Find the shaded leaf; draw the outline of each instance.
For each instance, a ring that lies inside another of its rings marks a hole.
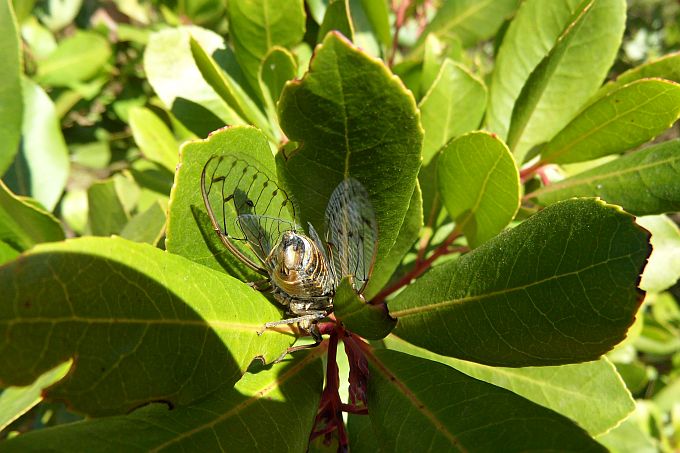
[[[166,222],[167,202],[156,201],[150,207],[131,218],[130,220],[123,228],[120,232],[121,237],[136,242],[144,242],[156,246],[164,235]]]
[[[477,247],[497,234],[510,223],[519,208],[520,202],[520,185],[519,174],[511,153],[503,142],[491,134],[484,132],[472,132],[452,141],[443,149],[437,161],[437,180],[443,203],[452,219],[456,220],[456,228],[464,233],[471,247]]]
[[[595,159],[610,154],[624,152],[650,140],[671,126],[680,117],[680,84],[659,79],[641,79],[608,93],[579,114],[561,131],[541,149],[541,161],[548,163],[570,163]]]
[[[27,202],[16,196],[7,188],[0,179],[0,240],[16,251],[21,252],[29,249],[38,243],[64,240],[64,232],[59,222],[53,215],[39,207]]]
[[[91,234],[98,236],[108,236],[114,234],[119,234],[129,219],[126,211],[120,199],[113,179],[110,179],[102,181],[98,181],[92,184],[87,192],[89,209],[88,212],[88,221]]]
[[[611,203],[620,205],[627,211],[637,215],[661,214],[680,210],[680,140],[673,140],[631,153],[612,161],[561,181],[541,188],[525,196],[525,198],[536,198],[542,205],[551,204],[575,196],[598,196]]]
[[[0,87],[0,146],[0,177],[11,164],[18,150],[21,136],[21,125],[23,109],[21,83],[22,65],[21,44],[19,32],[12,8],[12,1],[4,0],[0,4],[0,29],[4,32],[3,43],[0,49],[0,71],[3,75]]]
[[[259,293],[226,275],[147,245],[130,242],[120,238],[83,238],[65,242],[38,246],[18,259],[0,268],[0,287],[8,289],[0,305],[0,382],[4,385],[27,385],[45,371],[70,358],[77,357],[72,370],[64,380],[46,391],[46,398],[64,400],[75,410],[91,415],[122,414],[151,401],[164,401],[174,406],[187,405],[223,386],[235,383],[256,355],[273,360],[287,347],[291,337],[273,332],[256,335],[264,322],[280,318],[280,312]]]
[[[264,97],[267,114],[275,130],[280,134],[276,106],[283,90],[286,82],[295,78],[297,74],[298,70],[297,62],[293,54],[284,48],[280,47],[273,47],[266,56],[260,67],[259,76],[259,80],[260,88]]]
[[[3,178],[11,190],[18,195],[28,195],[40,202],[48,211],[52,211],[60,198],[66,184],[69,171],[68,151],[60,128],[60,124],[54,109],[54,105],[49,97],[39,86],[25,77],[22,81],[22,92],[24,103],[22,129],[22,145],[19,155],[7,175]]]
[[[556,366],[514,368],[492,367],[442,356],[409,344],[392,333],[383,340],[387,348],[438,362],[447,365],[472,377],[509,390],[533,402],[570,418],[592,435],[597,435],[605,432],[616,425],[635,409],[634,402],[617,372],[616,368],[605,358],[586,363]]]
[[[320,25],[317,37],[317,42],[322,42],[327,33],[335,30],[341,33],[352,42],[354,39],[354,32],[352,23],[352,19],[350,15],[349,0],[331,0],[326,9],[324,16],[323,21]]]
[[[23,387],[9,387],[3,390],[0,394],[0,432],[8,426],[14,421],[34,407],[43,400],[42,394],[44,389],[52,385],[62,379],[67,373],[71,367],[72,361],[68,361],[48,371],[39,377],[30,385]]]
[[[25,434],[3,444],[3,450],[21,452],[41,450],[47,444],[52,451],[66,452],[81,451],[118,452],[122,450],[136,452],[172,449],[211,451],[229,450],[235,452],[275,451],[285,447],[290,451],[305,451],[320,396],[323,377],[319,352],[314,351],[298,359],[255,373],[246,373],[234,388],[226,386],[198,402],[169,410],[165,405],[155,404],[126,415],[64,425]]]
[[[76,33],[60,42],[56,50],[43,59],[38,61],[38,70],[36,76],[36,81],[44,85],[61,86],[72,86],[77,82],[87,81],[102,71],[112,53],[110,46],[106,38],[95,32],[77,31]]]
[[[134,107],[130,110],[129,117],[129,123],[135,141],[146,158],[162,165],[170,171],[174,172],[178,159],[179,147],[175,138],[171,131],[161,119],[149,109],[142,107]]]
[[[261,62],[272,47],[277,46],[290,48],[302,41],[305,29],[305,16],[303,0],[290,0],[283,2],[272,0],[230,0],[227,5],[230,30],[230,35],[234,46],[236,57],[253,89],[258,90],[258,73]]]
[[[664,215],[637,217],[636,222],[652,233],[651,241],[653,250],[641,279],[640,287],[646,291],[653,292],[661,292],[673,286],[680,278],[680,229],[671,219]]]
[[[437,353],[489,365],[518,367],[566,364],[596,359],[622,340],[633,321],[644,294],[636,287],[650,251],[647,232],[635,224],[632,216],[615,207],[593,199],[572,199],[546,208],[513,229],[505,232],[461,258],[436,266],[389,302],[390,314],[399,320],[394,333],[409,342]]]
[[[335,317],[342,322],[346,329],[363,337],[370,340],[376,340],[381,339],[388,335],[396,324],[396,320],[390,317],[384,305],[370,305],[361,297],[357,295],[353,284],[349,278],[344,278],[338,286],[336,290],[336,294],[333,301]]]
[[[469,47],[484,39],[491,37],[496,33],[503,23],[515,10],[519,2],[518,0],[452,0],[443,3],[432,20],[422,32],[420,41],[416,45],[423,43],[426,36],[431,33],[441,35],[454,34],[460,37],[465,47]]]
[[[420,146],[422,135],[415,104],[411,95],[380,61],[370,58],[337,34],[331,32],[317,49],[308,74],[302,81],[288,83],[282,94],[278,107],[281,126],[285,134],[301,145],[279,167],[279,174],[299,205],[301,224],[323,225],[324,213],[331,193],[342,180],[351,176],[359,181],[366,189],[376,214],[379,236],[376,266],[385,258],[395,242],[409,206],[420,164]]]
[[[554,46],[533,71],[526,81],[512,111],[512,116],[508,132],[507,144],[515,155],[518,162],[523,162],[525,156],[531,147],[551,139],[579,110],[601,85],[614,59],[621,40],[624,28],[626,4],[624,0],[584,0],[577,10],[576,14],[558,38]],[[575,70],[579,72],[579,77],[573,77]]]
[[[423,164],[427,165],[435,154],[451,139],[478,127],[483,117],[486,103],[486,88],[483,82],[472,74],[461,65],[446,59],[431,87],[420,103],[421,121],[424,130],[423,145]]]
[[[389,350],[378,350],[368,356],[371,375],[369,383],[369,416],[380,447],[387,451],[421,451],[425,445],[428,451],[459,451],[496,452],[501,444],[505,452],[515,452],[536,450],[583,451],[607,451],[568,419],[506,390],[472,378],[440,363]]]

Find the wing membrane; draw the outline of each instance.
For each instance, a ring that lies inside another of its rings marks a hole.
[[[349,275],[354,277],[355,287],[359,293],[363,292],[372,271],[377,243],[377,225],[374,211],[365,188],[355,179],[349,178],[342,181],[336,188],[330,198],[325,215],[328,242],[337,280]]]
[[[277,243],[284,231],[297,229],[294,221],[295,215],[293,203],[284,190],[279,187],[273,177],[240,157],[229,155],[211,157],[204,167],[201,179],[201,187],[206,208],[216,231],[227,248],[247,265],[264,274],[263,264],[270,251]],[[259,264],[244,253],[242,244],[246,243],[252,251]]]

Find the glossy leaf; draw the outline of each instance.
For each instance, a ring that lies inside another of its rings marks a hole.
[[[322,42],[327,33],[335,30],[341,33],[352,42],[354,38],[354,33],[352,19],[350,15],[349,0],[331,0],[328,5],[325,12],[323,21],[320,25],[317,40],[317,42]]]
[[[0,305],[0,381],[4,385],[27,385],[45,371],[72,357],[78,357],[68,377],[46,391],[46,398],[63,400],[76,410],[91,415],[108,415],[125,413],[150,401],[164,401],[174,406],[188,405],[221,387],[235,383],[256,355],[273,361],[288,345],[291,337],[273,332],[257,335],[264,322],[280,318],[280,312],[259,293],[234,279],[148,245],[133,243],[120,238],[84,238],[48,245],[41,245],[0,269],[0,287],[8,289]]]
[[[423,164],[427,165],[435,154],[448,142],[453,138],[475,129],[480,125],[485,109],[487,92],[484,83],[472,74],[461,65],[446,59],[431,87],[421,101],[419,107],[421,114],[421,122],[424,130],[423,145]]]
[[[510,17],[517,7],[519,0],[453,0],[443,3],[435,16],[425,29],[421,35],[421,44],[429,33],[434,33],[439,35],[454,34],[460,37],[465,47],[469,47],[494,35],[498,30],[506,18]]]
[[[527,0],[522,3],[505,34],[497,57],[490,87],[488,114],[486,120],[489,130],[498,134],[502,139],[506,139],[511,118],[515,104],[530,75],[556,44],[558,39],[573,21],[573,17],[589,3],[582,0],[565,0],[559,1]],[[588,62],[582,61],[575,67],[565,67],[564,72],[578,70],[580,78],[574,78],[573,82],[593,80],[596,89],[613,60],[623,28],[623,18],[625,14],[625,3],[618,0],[596,0],[592,7],[598,14],[590,13],[593,19],[598,15],[596,22],[601,22],[600,26],[583,32],[582,39],[590,39],[594,36],[598,36],[597,41],[589,42],[582,47],[583,54],[589,56]],[[552,132],[548,138],[563,126],[570,117],[559,121],[560,127]],[[561,105],[563,99],[555,98],[553,105]],[[544,114],[556,115],[555,109],[549,109]],[[564,96],[571,97],[572,93],[565,89]],[[598,60],[591,63],[590,58]]]
[[[22,81],[22,92],[24,103],[22,127],[22,146],[18,157],[8,173],[3,179],[14,193],[21,195],[28,195],[40,202],[48,211],[52,211],[60,198],[66,184],[69,171],[68,151],[60,127],[59,121],[55,113],[54,105],[49,97],[39,86],[25,77]]]
[[[635,404],[614,366],[605,358],[586,363],[556,366],[514,368],[492,367],[442,356],[412,345],[392,334],[383,340],[387,348],[445,364],[476,379],[504,388],[533,402],[570,418],[592,435],[597,435],[605,432],[616,425],[634,410]]]
[[[624,152],[650,140],[671,126],[680,117],[680,84],[659,79],[640,79],[611,92],[591,105],[577,116],[561,131],[541,149],[541,161],[548,163],[570,163],[595,159],[610,154]]]
[[[0,395],[0,432],[8,426],[14,421],[34,407],[43,400],[42,392],[46,388],[54,384],[60,380],[66,375],[70,368],[72,363],[68,361],[46,372],[39,377],[30,385],[23,387],[11,387],[4,389]]]
[[[0,179],[0,240],[18,252],[26,251],[38,243],[64,240],[64,232],[59,222],[53,215],[39,207],[29,203],[15,196],[7,187]]]
[[[151,34],[144,55],[144,69],[149,82],[160,99],[179,121],[198,136],[205,137],[212,131],[229,124],[241,124],[244,122],[227,105],[224,101],[203,78],[194,60],[190,46],[190,38],[195,39],[209,55],[226,46],[223,39],[218,35],[210,31],[196,27],[185,27],[174,29],[166,29]]]
[[[119,234],[129,219],[128,214],[124,208],[118,193],[113,179],[95,182],[88,190],[88,220],[91,234],[98,236],[108,236],[114,234]]]
[[[274,139],[267,120],[254,102],[249,97],[234,79],[220,68],[217,63],[194,38],[190,38],[190,48],[196,64],[204,79],[236,114],[246,123],[254,125]]]
[[[369,413],[374,431],[381,449],[387,451],[455,451],[496,452],[501,444],[505,452],[536,451],[607,451],[584,431],[565,417],[529,401],[509,391],[472,378],[443,364],[394,351],[379,350],[369,356],[371,379],[369,383]]]
[[[21,134],[21,126],[23,106],[21,84],[22,65],[20,36],[10,0],[2,0],[0,4],[0,30],[3,30],[3,44],[0,48],[0,71],[3,75],[0,87],[0,144],[0,177],[11,164],[18,150]]]
[[[647,78],[660,78],[675,82],[680,84],[680,52],[674,52],[663,56],[632,68],[618,76],[615,80],[603,85],[593,98],[593,101],[636,80]]]
[[[376,214],[379,236],[376,266],[385,258],[395,242],[409,206],[420,164],[420,150],[422,134],[414,100],[397,79],[392,76],[382,62],[368,57],[339,35],[331,33],[327,36],[313,58],[310,71],[303,80],[287,84],[278,105],[281,127],[289,139],[301,144],[279,167],[280,176],[298,203],[302,224],[323,225],[325,209],[331,194],[340,181],[350,176],[358,180],[366,189]],[[370,79],[372,83],[360,83]]]
[[[611,203],[620,205],[627,211],[637,215],[645,215],[658,214],[680,210],[680,140],[674,140],[645,148],[556,183],[546,186],[526,195],[526,198],[534,198],[544,205],[551,204],[575,196],[598,196]]]
[[[624,0],[587,0],[578,8],[575,16],[561,34],[554,46],[533,71],[528,78],[517,99],[512,115],[507,142],[519,162],[523,162],[525,156],[531,147],[549,140],[564,127],[601,85],[616,56],[624,28],[626,4]],[[579,71],[579,77],[573,77],[574,71]]]
[[[305,29],[305,17],[303,0],[290,0],[283,2],[272,0],[231,0],[227,5],[230,30],[230,35],[234,46],[236,57],[242,67],[247,79],[255,90],[258,90],[258,73],[261,62],[272,47],[277,46],[290,48],[302,41]]]
[[[155,246],[159,243],[165,232],[167,206],[167,202],[157,201],[144,211],[132,217],[120,232],[121,237],[132,241],[148,243]]]
[[[235,452],[274,451],[285,448],[291,451],[305,451],[319,401],[323,377],[319,353],[315,350],[301,358],[254,373],[246,373],[234,388],[226,386],[202,400],[187,406],[170,409],[164,404],[155,404],[138,410],[129,415],[112,417],[64,425],[23,435],[4,443],[3,450],[9,452],[35,451],[48,444],[54,452],[91,451],[104,452],[169,450],[173,449],[211,451],[229,450]]]
[[[653,250],[648,263],[642,276],[640,287],[646,291],[659,293],[672,287],[680,278],[680,229],[671,219],[664,215],[637,217],[636,222],[652,233],[651,241]]]
[[[484,132],[473,132],[454,140],[445,146],[437,162],[437,180],[443,203],[452,219],[456,220],[456,228],[464,233],[471,247],[477,247],[499,233],[512,220],[520,206],[520,187],[519,174],[511,153],[503,142],[491,134]]]
[[[633,321],[644,294],[636,287],[650,251],[648,233],[633,222],[633,217],[618,208],[594,199],[573,199],[546,208],[513,229],[505,232],[457,260],[436,266],[389,302],[390,314],[399,320],[394,333],[409,342],[437,353],[483,364],[514,367],[555,365],[594,360],[622,340]]]
[[[344,278],[336,290],[336,294],[334,300],[334,313],[337,319],[341,321],[346,329],[363,337],[370,340],[376,340],[381,339],[388,335],[396,324],[396,320],[390,317],[384,305],[373,305],[369,304],[362,298],[357,295],[353,285],[349,278]]]
[[[408,210],[405,216],[394,245],[390,251],[381,262],[375,265],[370,279],[364,294],[367,300],[372,299],[390,280],[393,274],[399,267],[406,254],[411,250],[418,239],[423,223],[423,198],[419,184],[417,184],[411,199]]]
[[[180,162],[171,194],[168,220],[166,246],[168,251],[181,255],[191,260],[222,272],[226,269],[230,274],[249,282],[261,279],[261,276],[250,271],[235,257],[226,248],[219,240],[210,222],[201,193],[200,183],[202,170],[211,156],[236,154],[246,159],[260,170],[276,175],[274,159],[265,136],[257,129],[247,126],[240,126],[217,131],[205,140],[186,143],[181,149]]]
[[[38,70],[35,80],[44,85],[59,86],[72,86],[77,82],[87,81],[102,71],[112,53],[109,43],[104,37],[97,33],[91,32],[79,31],[60,42],[56,50],[43,59],[38,61]]]
[[[167,126],[157,115],[147,108],[141,107],[135,107],[130,110],[129,123],[135,141],[146,158],[162,165],[170,171],[174,172],[178,159],[179,147],[175,138],[171,131]]]

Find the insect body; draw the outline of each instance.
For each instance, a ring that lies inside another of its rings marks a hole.
[[[325,212],[325,241],[321,240],[313,226],[309,223],[307,235],[295,222],[295,207],[288,195],[268,174],[238,156],[212,156],[205,165],[201,177],[201,186],[204,202],[214,230],[228,250],[247,266],[266,278],[251,284],[261,291],[270,290],[277,301],[286,307],[291,318],[266,323],[265,328],[294,323],[310,333],[315,340],[315,344],[289,348],[288,352],[318,345],[322,339],[316,323],[332,312],[336,287],[344,276],[352,275],[358,294],[362,293],[368,281],[372,268],[377,242],[377,231],[375,215],[365,190],[357,180],[351,178],[343,180],[332,193]]]

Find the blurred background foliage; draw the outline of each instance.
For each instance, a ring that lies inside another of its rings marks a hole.
[[[12,0],[22,40],[25,79],[22,84],[24,103],[23,139],[21,148],[2,180],[16,194],[34,197],[61,221],[70,237],[85,235],[117,235],[163,247],[165,216],[179,145],[186,140],[205,136],[206,132],[224,124],[223,120],[206,114],[196,128],[176,117],[187,112],[168,107],[163,95],[163,73],[149,74],[145,53],[153,33],[183,25],[196,25],[222,36],[229,36],[226,0],[125,0],[105,1],[83,0]],[[629,338],[610,355],[637,403],[637,411],[602,440],[614,451],[677,451],[680,444],[680,287],[677,283],[669,291],[650,294]],[[629,0],[626,35],[610,78],[645,61],[680,50],[680,2],[665,0]],[[68,422],[79,418],[57,403],[39,405],[0,433],[0,438],[33,429]],[[465,62],[482,78],[488,75],[505,27],[495,37],[469,49],[455,39],[448,42],[447,52]],[[420,33],[440,2],[423,0],[414,2],[405,14],[409,17],[399,35],[399,45],[408,48],[416,44]],[[308,0],[305,42],[296,50],[299,60],[308,60],[316,41],[327,0]],[[371,54],[388,59],[387,47],[357,26],[354,41]],[[394,70],[419,98],[423,91],[409,82],[409,62],[396,60]],[[679,265],[680,243],[676,243],[671,265]],[[677,231],[678,216],[673,223],[655,227]],[[678,124],[661,138],[678,137]],[[156,72],[170,69],[175,62],[168,60],[166,68],[154,65]],[[394,22],[398,5],[391,5],[390,20]],[[307,65],[301,63],[298,72],[302,73]]]

